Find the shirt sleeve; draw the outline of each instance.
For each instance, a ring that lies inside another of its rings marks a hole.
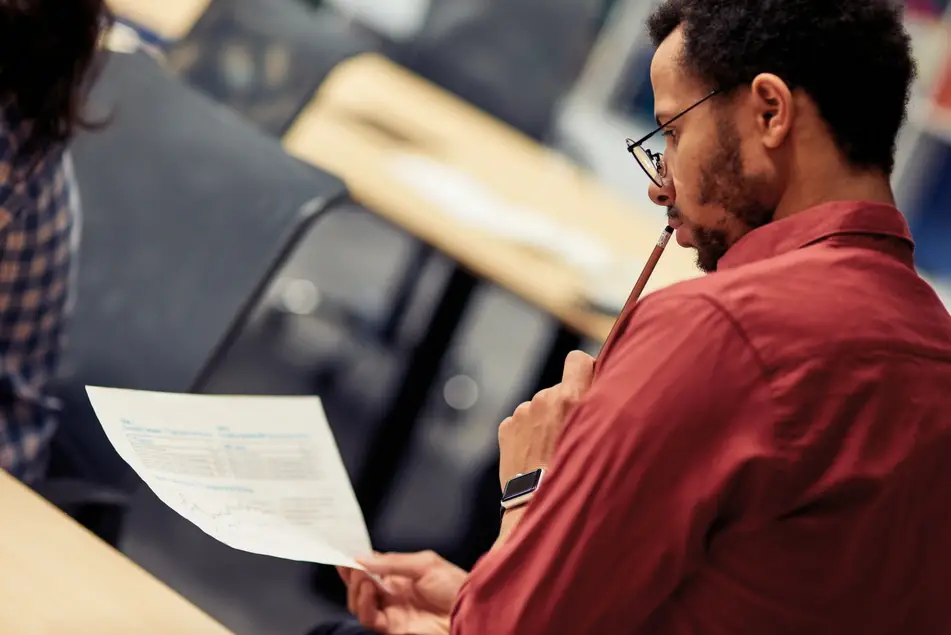
[[[646,298],[636,310],[623,337],[605,361],[589,392],[568,419],[547,479],[508,541],[482,558],[460,594],[452,615],[452,635],[577,635],[581,633],[648,633],[675,591],[688,580],[703,558],[706,540],[719,518],[743,495],[744,482],[762,482],[778,459],[769,426],[772,410],[761,364],[742,332],[711,299],[660,294]]]

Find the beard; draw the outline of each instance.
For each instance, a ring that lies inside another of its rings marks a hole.
[[[747,233],[772,221],[775,214],[775,207],[762,203],[760,195],[767,189],[762,177],[746,173],[743,165],[739,135],[734,124],[723,117],[717,117],[717,149],[700,171],[699,192],[699,205],[715,205],[725,210],[726,216],[714,227],[695,226],[693,230],[697,251],[697,265],[703,272],[712,272],[717,270],[718,263],[734,242]]]

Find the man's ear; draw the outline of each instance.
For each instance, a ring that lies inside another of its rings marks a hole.
[[[756,115],[756,127],[761,136],[764,146],[771,150],[778,147],[784,142],[790,131],[795,107],[792,93],[788,86],[782,79],[775,75],[767,73],[763,73],[754,78],[751,85],[751,92],[754,111]]]

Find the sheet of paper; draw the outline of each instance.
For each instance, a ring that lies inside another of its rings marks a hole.
[[[394,175],[450,215],[462,222],[492,233],[502,238],[551,255],[591,274],[598,272],[612,265],[614,256],[600,241],[576,229],[562,226],[534,209],[509,203],[470,176],[450,166],[423,156],[411,154],[397,154],[390,165]]]
[[[243,551],[295,560],[360,568],[355,559],[372,553],[366,526],[319,398],[310,397],[211,396],[146,392],[87,386],[88,396],[105,432],[120,456],[134,469],[163,502],[217,540]]]
[[[332,6],[340,12],[375,31],[397,42],[409,40],[418,35],[424,25],[432,0],[387,0],[383,3],[379,0],[328,0],[328,4]]]

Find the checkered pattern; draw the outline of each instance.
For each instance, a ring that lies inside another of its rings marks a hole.
[[[8,111],[0,113],[0,259],[0,467],[28,484],[42,478],[47,462],[48,447],[56,425],[57,401],[45,392],[54,375],[63,341],[72,277],[71,269],[78,236],[78,202],[74,191],[69,156],[60,149],[38,162],[23,159],[17,152],[27,131]]]

